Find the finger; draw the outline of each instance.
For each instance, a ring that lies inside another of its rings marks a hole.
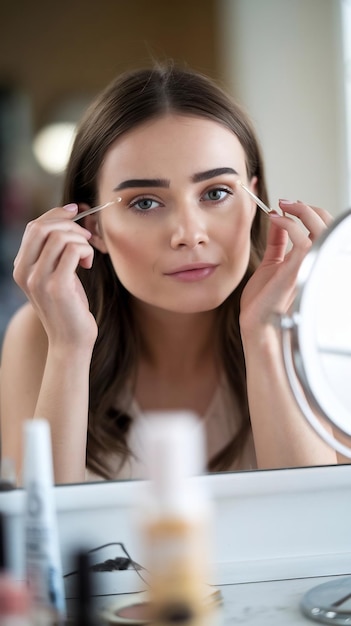
[[[40,274],[35,295],[37,297],[39,293],[44,291],[50,294],[50,298],[57,301],[61,299],[63,294],[66,299],[72,285],[76,284],[77,279],[76,270],[78,265],[82,263],[86,264],[88,269],[92,262],[94,252],[92,248],[88,251],[86,246],[81,246],[78,244],[71,244],[64,249],[56,265],[55,269],[44,282],[42,279],[42,275]],[[33,277],[32,282],[35,282]]]
[[[23,262],[25,265],[33,265],[38,259],[45,244],[51,233],[55,231],[60,231],[66,233],[72,232],[84,237],[88,241],[91,237],[90,231],[70,220],[42,220],[42,215],[41,217],[27,224],[22,240],[20,248],[18,253],[14,260],[14,267]]]
[[[312,244],[310,239],[303,232],[300,226],[292,218],[276,216],[273,220],[272,218],[268,235],[266,250],[260,267],[266,267],[269,273],[264,289],[267,299],[272,298],[272,306],[275,310],[286,311],[292,302],[296,292],[296,280],[301,263],[307,251]],[[293,243],[292,247],[288,250],[289,239]],[[273,275],[271,272],[273,267]]]
[[[79,246],[81,259],[87,259],[92,258],[92,248],[85,237],[81,234],[72,231],[68,233],[54,230],[50,232],[36,259],[29,264],[29,262],[17,263],[14,269],[13,274],[15,282],[27,293],[29,288],[29,282],[32,288],[38,282],[44,282],[55,270],[62,254],[65,248],[70,247]]]
[[[277,227],[286,231],[292,244],[292,247],[300,250],[304,252],[304,253],[311,247],[312,243],[311,233],[302,228],[302,224],[297,220],[290,216],[287,215],[281,216],[271,214],[270,217],[271,221],[275,223]],[[324,229],[326,228],[324,225]]]
[[[63,253],[66,249],[72,250],[72,252],[75,256],[75,249],[80,250],[82,258],[84,257],[91,256],[92,248],[86,239],[78,233],[62,233],[62,231],[51,232],[44,246],[37,264],[49,273],[55,271],[60,258]]]
[[[68,219],[72,220],[73,216],[74,218],[78,211],[78,204],[74,203],[70,203],[62,206],[55,207],[45,212],[38,217],[37,220],[58,219]]]
[[[60,275],[63,279],[63,284],[66,284],[66,277],[68,281],[76,272],[78,264],[88,270],[92,265],[94,254],[94,250],[92,246],[75,244],[73,245],[66,246],[59,259],[56,268],[55,273]]]
[[[283,212],[300,219],[301,222],[309,232],[312,240],[320,236],[326,228],[330,225],[333,220],[332,216],[327,211],[313,206],[307,205],[300,201],[293,202],[286,200],[280,200],[279,205]]]
[[[334,219],[332,215],[327,211],[324,209],[311,205],[307,205],[312,209],[319,215],[326,225],[326,226],[330,226],[333,223]],[[298,203],[302,203],[303,204],[301,201],[297,201]]]
[[[87,250],[87,246],[76,243],[69,243],[61,252],[54,269],[50,271],[40,263],[36,264],[31,272],[28,276],[24,289],[32,302],[36,302],[40,309],[47,296],[49,296],[50,301],[62,299],[62,294],[66,300],[73,280],[77,280],[76,269],[81,262],[85,263],[87,267],[91,266],[93,255],[93,249]]]
[[[283,229],[277,224],[273,221],[271,221],[270,226],[268,233],[266,248],[262,262],[263,265],[269,265],[279,263],[283,261],[285,256],[288,242],[288,235],[287,231]]]

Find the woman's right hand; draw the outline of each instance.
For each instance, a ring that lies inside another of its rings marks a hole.
[[[43,325],[48,337],[49,344],[53,346],[77,346],[92,347],[97,337],[97,326],[94,318],[90,312],[86,294],[76,272],[78,266],[88,269],[92,266],[94,251],[89,242],[91,236],[90,232],[72,220],[78,209],[76,203],[50,210],[28,224],[25,230],[20,248],[14,262],[13,278],[27,296]]]

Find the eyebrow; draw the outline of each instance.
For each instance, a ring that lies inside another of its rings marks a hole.
[[[218,168],[212,169],[202,172],[197,173],[192,176],[192,181],[195,182],[199,182],[213,178],[217,176],[225,174],[229,174],[238,175],[238,172],[234,169],[230,167],[220,167],[222,168]]]
[[[113,189],[116,191],[128,188],[151,187],[159,187],[168,188],[170,185],[170,181],[166,179],[161,179],[158,178],[154,179],[134,179],[126,180],[122,182]]]
[[[170,180],[166,179],[154,178],[156,179],[131,179],[123,181],[116,186],[113,191],[116,191],[128,188],[159,187],[164,188],[170,188]],[[229,174],[238,175],[238,172],[234,169],[230,167],[223,167],[219,168],[216,168],[196,173],[191,177],[192,182],[197,183],[225,174]]]

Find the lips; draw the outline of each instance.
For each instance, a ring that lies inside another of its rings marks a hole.
[[[210,276],[216,270],[217,266],[214,264],[198,263],[181,266],[165,273],[165,275],[178,280],[185,282],[190,282],[204,279]]]
[[[174,269],[164,273],[167,275],[171,275],[185,272],[189,271],[193,271],[205,269],[210,268],[215,268],[216,266],[215,264],[205,263],[193,263],[195,264],[191,264],[180,266]]]

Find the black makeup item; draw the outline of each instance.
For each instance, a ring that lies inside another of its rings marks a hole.
[[[83,549],[78,549],[75,556],[76,570],[76,584],[75,588],[76,604],[74,614],[74,626],[96,626],[100,623],[98,619],[93,599],[93,586],[90,556],[88,552]]]

